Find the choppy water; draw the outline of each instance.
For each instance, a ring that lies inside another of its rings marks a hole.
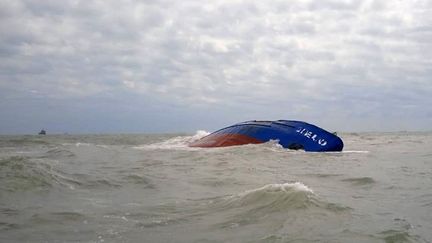
[[[378,133],[340,134],[346,145],[343,153],[309,153],[285,150],[274,143],[210,149],[188,148],[186,144],[206,134],[201,131],[194,136],[178,135],[110,135],[0,136],[0,242],[432,242],[432,133]]]

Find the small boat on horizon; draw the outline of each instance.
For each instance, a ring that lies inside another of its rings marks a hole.
[[[190,144],[189,147],[222,147],[249,144],[255,144],[264,143],[273,140],[277,140],[280,145],[288,149],[299,150],[303,150],[311,152],[319,152],[342,151],[344,145],[342,139],[337,136],[336,133],[331,133],[317,126],[301,121],[288,120],[262,121],[253,120],[239,123],[220,129]]]
[[[46,131],[43,129],[37,134],[42,135],[46,135]]]

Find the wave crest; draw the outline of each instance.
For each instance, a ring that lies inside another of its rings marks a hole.
[[[313,190],[308,187],[302,183],[300,182],[297,182],[293,183],[273,184],[269,184],[257,189],[249,190],[245,192],[247,194],[259,191],[274,192],[283,191],[281,192],[299,191],[308,192],[313,194]]]
[[[299,182],[293,183],[271,184],[255,189],[246,191],[236,195],[232,196],[226,201],[225,206],[230,207],[249,207],[256,212],[262,210],[267,212],[271,212],[286,209],[290,209],[307,208],[312,202],[314,193],[309,187]]]
[[[167,150],[174,149],[182,150],[183,149],[195,149],[193,148],[188,147],[189,144],[198,140],[210,134],[209,132],[201,130],[198,130],[194,135],[190,136],[179,136],[168,139],[168,140],[156,143],[143,145],[134,147],[136,149],[143,149],[148,150],[163,149]]]
[[[351,208],[324,201],[315,194],[312,189],[300,182],[295,183],[269,184],[256,189],[245,191],[241,193],[214,201],[209,208],[210,212],[224,212],[225,217],[222,221],[215,224],[216,228],[231,228],[264,222],[274,225],[279,225],[276,227],[284,227],[287,218],[295,219],[302,218],[305,214],[305,210],[312,217],[324,220],[331,218],[338,218],[345,215]],[[272,218],[271,223],[266,220]]]
[[[52,163],[57,161],[49,161],[41,159],[30,160],[28,157],[15,156],[6,158],[0,160],[0,189],[11,192],[33,190],[39,190],[57,185],[65,186],[74,189],[74,185],[79,184],[75,180],[68,178],[62,173],[54,168]]]
[[[351,183],[352,185],[359,186],[368,185],[376,183],[376,182],[373,178],[369,177],[361,177],[357,178],[351,178],[343,179],[342,181]]]

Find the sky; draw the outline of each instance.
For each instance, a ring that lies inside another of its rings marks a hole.
[[[432,131],[432,1],[340,0],[271,0],[206,0],[147,0],[143,1],[123,0],[64,0],[0,0],[0,134],[34,134],[44,127],[49,133],[160,133],[210,131],[245,120],[303,120],[332,131],[356,132],[361,131]]]

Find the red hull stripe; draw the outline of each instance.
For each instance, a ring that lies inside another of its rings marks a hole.
[[[237,134],[210,134],[210,135],[190,144],[189,146],[192,147],[220,147],[231,146],[249,144],[256,144],[263,143],[263,142],[254,138],[245,135]]]

